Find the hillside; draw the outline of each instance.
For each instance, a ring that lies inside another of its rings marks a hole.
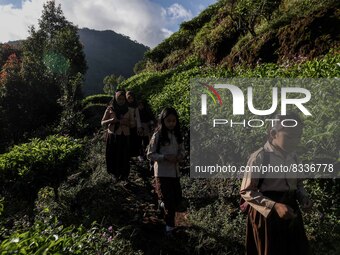
[[[187,60],[194,57],[198,59],[202,64],[232,67],[239,65],[255,66],[260,63],[282,63],[286,61],[309,60],[327,53],[330,48],[334,48],[340,45],[340,35],[338,27],[340,28],[339,1],[331,0],[317,1],[313,0],[305,1],[286,0],[278,1],[270,1],[262,6],[262,1],[241,1],[221,0],[206,9],[192,20],[182,23],[179,30],[156,47],[147,53],[143,65],[146,70],[164,70],[176,67]]]
[[[145,58],[137,64],[139,73],[124,82],[121,86],[139,92],[149,101],[157,113],[165,105],[173,105],[178,107],[184,121],[188,125],[189,117],[189,79],[200,77],[227,77],[234,76],[275,77],[274,75],[281,77],[324,77],[321,73],[298,74],[301,65],[315,65],[327,55],[326,59],[333,58],[332,63],[336,63],[339,55],[340,39],[340,12],[340,2],[335,0],[307,0],[303,2],[294,0],[271,1],[259,10],[259,0],[247,5],[251,1],[241,1],[221,0],[202,11],[197,17],[189,21],[182,23],[179,30],[156,47],[145,54]],[[334,74],[338,72],[338,67],[334,66],[328,71]]]
[[[84,28],[79,30],[80,41],[84,46],[84,52],[86,56],[86,60],[89,68],[87,69],[85,84],[83,91],[86,95],[100,93],[102,93],[103,83],[103,78],[108,75],[112,74],[125,76],[125,78],[130,77],[133,73],[133,68],[135,64],[143,58],[144,54],[148,49],[147,47],[132,40],[125,36],[109,30],[104,31],[100,31]]]
[[[253,1],[254,5],[242,5],[245,1],[239,1],[221,0],[209,7],[192,20],[182,24],[180,30],[147,53],[145,59],[140,64],[140,73],[123,82],[121,86],[129,90],[133,90],[149,101],[155,113],[159,113],[164,106],[172,106],[176,108],[183,126],[189,130],[190,118],[190,80],[196,78],[224,78],[229,77],[252,78],[327,78],[340,76],[340,68],[338,64],[340,60],[340,30],[336,29],[340,26],[340,2],[332,0],[317,1],[313,0],[304,1],[304,5],[295,0],[284,0],[279,4],[271,5],[272,1],[261,7],[262,12],[256,11],[258,1]],[[314,111],[313,117],[305,131],[311,140],[315,138],[314,144],[307,144],[308,140],[304,141],[301,150],[305,153],[301,156],[307,160],[326,158],[332,162],[336,162],[338,157],[335,151],[340,142],[338,136],[340,131],[337,124],[337,114],[333,111],[337,108],[338,100],[329,100],[326,105],[320,96],[340,95],[339,86],[333,85],[324,86],[322,92],[315,86],[306,86],[315,97],[309,103]],[[263,138],[263,131],[258,130],[251,133],[230,130],[227,142],[240,147],[236,156],[232,148],[227,149],[229,154],[236,157],[229,160],[233,163],[246,161],[248,154],[260,144]],[[268,103],[268,90],[257,85],[258,97],[262,99],[257,103],[265,110]],[[329,136],[322,136],[324,127],[329,127]],[[323,139],[328,142],[328,146],[318,146],[324,143]],[[223,109],[227,113],[231,114],[228,109]],[[248,139],[246,135],[251,135],[252,139]],[[246,116],[251,118],[251,113]],[[240,21],[235,24],[234,20]]]

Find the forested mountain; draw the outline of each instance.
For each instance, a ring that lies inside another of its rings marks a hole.
[[[98,31],[91,29],[83,28],[79,30],[80,40],[84,47],[84,51],[88,67],[85,77],[85,84],[83,88],[83,91],[86,95],[99,93],[103,93],[103,80],[105,76],[112,74],[124,76],[126,78],[130,77],[133,73],[134,65],[141,60],[148,49],[149,48],[135,41],[133,41],[128,37],[109,30],[103,31]]]
[[[99,31],[92,29],[82,28],[78,30],[79,39],[84,48],[83,48],[88,67],[85,77],[85,82],[82,89],[85,95],[101,93],[103,92],[103,81],[104,77],[113,74],[117,76],[122,76],[127,78],[134,74],[133,68],[137,62],[141,61],[144,56],[144,54],[149,48],[135,41],[133,41],[128,37],[114,32],[110,30],[103,31]],[[24,41],[21,40],[17,41],[11,41],[6,44],[10,46],[14,49],[11,51],[18,53],[22,47]],[[0,60],[0,67],[7,59],[9,54],[4,53]]]

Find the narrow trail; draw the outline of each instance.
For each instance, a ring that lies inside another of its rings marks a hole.
[[[151,173],[148,167],[148,162],[139,162],[133,161],[131,165],[131,171],[128,183],[124,185],[120,183],[114,184],[121,187],[126,196],[126,202],[121,205],[122,207],[129,206],[133,204],[135,215],[132,219],[124,219],[128,222],[130,230],[127,232],[131,235],[129,238],[135,248],[144,252],[144,254],[190,254],[187,250],[182,250],[182,246],[179,242],[184,244],[184,241],[188,239],[186,230],[190,225],[187,219],[187,212],[176,213],[176,228],[172,237],[165,236],[164,229],[165,223],[159,216],[156,205],[157,199],[154,191],[153,180]]]

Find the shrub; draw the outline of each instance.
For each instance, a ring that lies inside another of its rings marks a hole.
[[[93,104],[98,104],[107,105],[110,101],[112,99],[112,95],[102,94],[98,94],[96,95],[92,95],[87,97],[83,99],[82,103],[84,108],[88,105]]]
[[[63,168],[72,166],[77,160],[80,155],[82,146],[78,140],[61,136],[55,135],[47,137],[44,141],[38,138],[31,139],[31,142],[15,146],[14,148],[7,153],[0,155],[0,180],[4,181],[7,176],[11,176],[17,178],[25,178],[31,175],[35,175],[52,174]]]

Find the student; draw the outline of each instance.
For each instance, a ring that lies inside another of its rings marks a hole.
[[[130,131],[129,127],[134,123],[133,113],[129,109],[127,103],[126,104],[125,92],[119,89],[115,94],[105,112],[101,122],[102,126],[107,126],[106,154],[107,171],[112,174],[114,180],[127,180],[130,171],[129,158],[129,139]]]
[[[275,178],[263,178],[264,176],[255,176],[256,173],[246,172],[243,179],[240,192],[243,199],[249,204],[248,211],[246,238],[246,254],[251,255],[306,255],[311,253],[307,238],[305,232],[301,213],[297,200],[303,209],[311,209],[312,203],[303,186],[302,179],[292,178],[285,178],[286,175],[283,173]],[[293,152],[300,141],[302,133],[303,125],[299,116],[293,112],[286,115],[276,115],[274,119],[278,119],[270,130],[268,140],[263,147],[252,154],[248,162],[248,166],[259,166],[263,164],[274,166],[298,164],[296,154]],[[295,127],[282,127],[280,122],[284,119],[295,119],[299,124]]]
[[[139,113],[137,106],[137,102],[135,96],[135,94],[131,91],[127,91],[126,94],[126,99],[128,104],[129,110],[133,112],[134,117],[134,121],[132,125],[130,127],[130,155],[131,157],[135,157],[139,156],[141,144],[141,140],[140,135],[142,134],[142,130],[140,118]]]
[[[159,204],[164,210],[164,217],[166,224],[165,230],[167,234],[171,234],[175,226],[175,217],[176,209],[182,201],[182,194],[179,177],[179,171],[178,162],[184,158],[184,151],[183,140],[180,131],[180,126],[178,116],[176,110],[173,108],[164,108],[160,115],[159,125],[152,137],[148,148],[147,157],[154,162],[155,189],[158,196]]]
[[[152,112],[146,101],[142,101],[144,100],[138,102],[138,114],[140,118],[141,128],[141,132],[139,132],[139,133],[141,140],[140,144],[139,161],[144,161],[145,157],[145,152],[146,148],[148,145],[151,138],[154,122],[154,117]]]

